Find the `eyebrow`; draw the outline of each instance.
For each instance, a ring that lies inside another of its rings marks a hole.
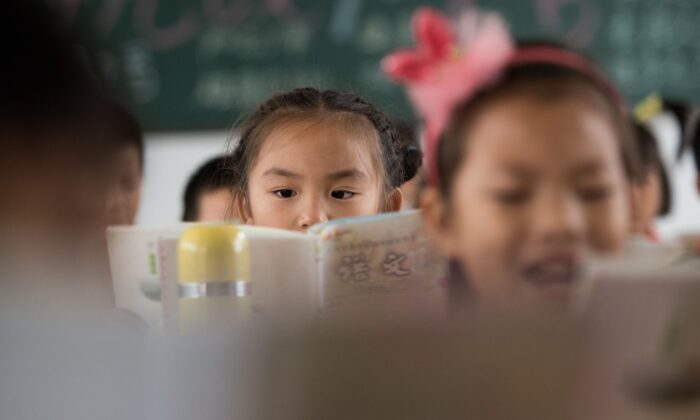
[[[357,169],[344,169],[327,175],[327,179],[336,181],[343,179],[362,179],[368,177],[364,173]]]
[[[328,174],[326,178],[333,181],[344,179],[362,179],[367,177],[362,171],[352,168],[354,169],[345,169]],[[294,179],[298,179],[302,178],[302,175],[282,168],[273,167],[265,171],[262,175],[263,177],[276,176],[284,177]]]
[[[505,171],[508,175],[513,176],[519,178],[533,178],[533,171],[526,167],[519,164],[515,164],[511,163],[506,166]]]
[[[604,164],[596,160],[592,160],[576,166],[570,171],[571,176],[578,178],[599,174],[604,168]],[[505,170],[506,173],[517,178],[532,178],[534,174],[531,170],[523,166],[516,164],[510,164]]]
[[[601,162],[596,160],[591,161],[587,162],[576,167],[572,172],[575,177],[583,177],[598,174],[603,170],[604,166]]]
[[[263,177],[272,176],[277,176],[290,178],[294,179],[298,179],[302,177],[301,175],[285,169],[281,168],[274,168],[274,167],[265,171],[262,175]]]

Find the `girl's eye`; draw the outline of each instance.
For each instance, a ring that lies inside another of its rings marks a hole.
[[[296,196],[296,192],[290,189],[278,189],[280,190],[275,190],[273,193],[278,197],[283,199],[287,199],[292,198]]]
[[[336,199],[342,200],[346,200],[356,195],[356,193],[348,191],[342,190],[336,190],[331,193],[331,196]]]
[[[518,189],[516,190],[504,190],[496,192],[495,196],[497,201],[498,201],[502,204],[509,205],[519,205],[525,203],[530,197],[530,192],[525,189]]]
[[[600,187],[591,187],[583,188],[579,189],[578,194],[580,198],[584,201],[589,202],[595,202],[605,200],[610,194],[610,189],[606,187],[602,186]]]

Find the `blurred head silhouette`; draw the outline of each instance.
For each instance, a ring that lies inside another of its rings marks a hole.
[[[76,271],[85,268],[84,261],[96,261],[87,255],[97,251],[104,242],[106,173],[106,161],[113,139],[103,135],[105,124],[105,93],[89,64],[88,49],[60,25],[60,20],[44,2],[30,0],[5,0],[0,5],[0,51],[3,55],[0,70],[0,259],[3,263],[3,275],[16,268],[24,274],[9,273],[13,276],[26,277],[26,271],[31,266],[35,280],[45,274],[57,278],[56,264]]]

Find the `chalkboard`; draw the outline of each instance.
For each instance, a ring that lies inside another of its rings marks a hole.
[[[695,73],[700,67],[700,0],[462,0],[424,1],[402,0],[54,0],[67,24],[88,26],[104,46],[99,53],[99,62],[104,72],[149,130],[225,129],[273,92],[301,85],[352,89],[376,102],[392,115],[409,116],[410,111],[401,89],[387,81],[378,69],[379,58],[397,47],[411,45],[410,16],[417,5],[430,4],[450,13],[474,5],[502,13],[517,36],[564,40],[583,49],[609,71],[630,101],[635,101],[653,91],[688,100],[700,100],[700,78]]]
[[[529,0],[523,1],[493,0],[478,2],[501,12],[519,37],[547,37],[565,41],[584,51],[608,72],[632,104],[653,92],[657,92],[671,97],[695,102],[700,100],[700,8],[700,0]]]

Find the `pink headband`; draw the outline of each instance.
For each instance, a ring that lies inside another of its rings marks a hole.
[[[508,62],[508,66],[513,66],[538,63],[555,65],[577,71],[587,77],[598,86],[613,104],[621,109],[621,111],[626,113],[625,101],[618,91],[603,73],[587,59],[573,52],[560,49],[561,48],[534,46],[521,48],[517,50]]]
[[[437,159],[438,141],[448,122],[451,113],[456,106],[472,97],[477,91],[495,81],[503,70],[511,66],[540,63],[556,65],[574,70],[586,76],[599,86],[610,99],[624,110],[624,102],[618,92],[602,73],[586,59],[574,53],[553,47],[528,47],[517,49],[504,23],[496,14],[464,13],[456,25],[457,36],[448,20],[432,8],[421,8],[416,11],[413,20],[413,30],[417,45],[415,50],[399,50],[382,59],[382,68],[392,79],[405,85],[410,100],[424,122],[424,149],[429,181],[436,186],[439,182]]]

